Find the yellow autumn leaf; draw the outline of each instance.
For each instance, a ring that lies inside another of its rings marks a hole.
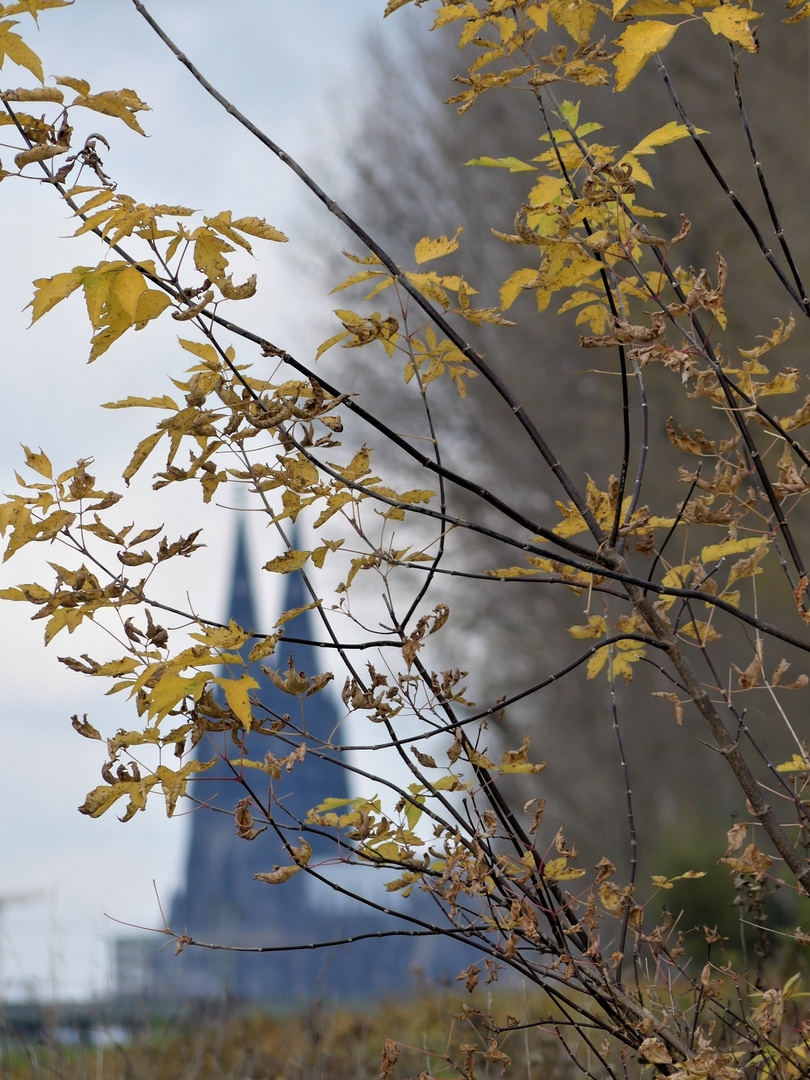
[[[134,407],[152,407],[177,411],[178,407],[174,400],[167,395],[161,397],[145,398],[135,396],[131,396],[118,401],[105,403],[100,407],[108,409],[114,409]]]
[[[265,219],[253,216],[248,216],[232,221],[232,229],[247,233],[258,238],[279,242],[287,242],[288,238],[284,233],[267,224]]]
[[[798,23],[810,16],[810,2],[806,2],[802,7],[802,0],[789,0],[785,7],[790,8],[799,7],[799,10],[793,15],[783,20],[785,24],[789,25]]]
[[[19,66],[26,68],[37,78],[40,83],[44,82],[42,65],[39,57],[28,47],[20,36],[12,32],[12,27],[18,24],[15,20],[0,21],[0,66],[1,68],[6,57]]]
[[[181,769],[175,771],[162,764],[156,768],[155,774],[162,787],[166,804],[167,817],[171,818],[174,813],[178,799],[186,794],[187,784],[191,774],[205,771],[213,765],[218,759],[206,762],[193,759],[184,764]]]
[[[536,172],[536,167],[521,160],[513,156],[497,158],[486,156],[466,161],[464,166],[481,166],[507,168],[511,173],[529,171]]]
[[[526,734],[520,747],[512,751],[506,751],[502,756],[499,770],[503,773],[514,773],[531,774],[541,772],[546,766],[548,762],[533,763],[528,760],[528,753],[530,742],[530,736]]]
[[[599,615],[589,616],[588,625],[575,625],[568,628],[568,632],[575,638],[580,639],[600,637],[606,633],[606,622],[603,616]]]
[[[126,812],[120,820],[129,821],[138,810],[145,810],[148,793],[158,781],[157,776],[152,775],[139,780],[120,781],[112,785],[100,785],[88,794],[83,804],[79,808],[79,812],[95,818],[100,817],[122,797],[129,796],[129,802]]]
[[[135,92],[129,89],[123,89],[119,91],[105,91],[91,95],[87,93],[81,94],[70,104],[74,106],[80,106],[102,114],[118,118],[133,130],[144,136],[146,135],[135,117],[137,111],[149,110],[149,106],[141,100]],[[64,79],[56,79],[58,83],[66,84]]]
[[[791,337],[796,325],[795,318],[791,315],[786,323],[780,319],[776,319],[776,328],[770,336],[758,335],[758,339],[763,343],[751,349],[738,349],[739,354],[745,359],[758,360],[760,356],[786,341]]]
[[[553,532],[560,537],[567,538],[587,530],[587,526],[583,518],[577,509],[570,502],[567,507],[558,500],[556,504],[563,514],[563,521],[553,528]]]
[[[721,636],[710,624],[699,620],[690,620],[684,622],[679,629],[680,633],[697,640],[702,647],[706,642],[719,640]]]
[[[715,35],[722,35],[730,41],[740,44],[749,52],[754,53],[759,52],[759,47],[754,37],[749,24],[761,17],[761,13],[754,12],[748,8],[739,7],[731,4],[725,4],[702,14]]]
[[[508,310],[523,291],[523,286],[535,280],[538,271],[528,268],[524,268],[513,272],[500,288],[499,293],[501,310]]]
[[[379,844],[369,852],[361,852],[362,857],[367,858],[377,858],[381,860],[400,862],[406,854],[397,843],[390,841],[385,841]]]
[[[165,674],[152,690],[149,696],[149,707],[148,712],[149,718],[159,722],[186,697],[193,697],[195,701],[199,699],[208,681],[209,676],[202,672],[197,672],[190,676],[184,676],[176,674]]]
[[[587,676],[588,680],[593,679],[603,668],[607,660],[609,653],[609,646],[601,647],[588,661],[587,666]]]
[[[546,32],[548,28],[548,6],[544,4],[529,4],[526,9],[525,13],[535,24],[541,31]]]
[[[646,21],[631,24],[614,43],[621,49],[614,60],[616,71],[616,92],[622,91],[633,81],[651,56],[665,48],[675,35],[679,24],[671,24],[653,20]]]
[[[437,14],[435,21],[431,28],[433,30],[460,19],[474,19],[479,15],[474,3],[467,2],[454,6],[443,7]],[[388,8],[393,10],[412,0],[389,0]],[[387,8],[386,15],[391,12]]]
[[[323,567],[327,553],[332,552],[339,549],[345,541],[343,539],[335,541],[324,541],[322,545],[313,550],[311,558],[313,564],[319,568]]]
[[[70,272],[58,274],[51,278],[35,279],[34,284],[36,291],[34,297],[28,306],[32,308],[32,314],[31,325],[69,295],[82,285],[84,277],[92,268],[79,265]]]
[[[101,665],[98,669],[93,672],[93,676],[112,677],[118,677],[122,675],[130,674],[136,670],[141,664],[140,660],[133,657],[125,657],[119,660],[106,663]]]
[[[645,654],[644,648],[634,641],[630,640],[616,642],[616,652],[613,657],[612,672],[614,679],[623,676],[626,683],[631,683],[633,676],[633,670],[632,665],[642,659]]]
[[[314,528],[319,528],[344,506],[347,503],[351,502],[353,498],[351,491],[344,490],[330,496],[327,500],[327,506],[320,514],[314,523]]]
[[[563,27],[579,45],[584,45],[588,42],[597,14],[597,6],[587,0],[561,0],[563,1],[551,4],[553,17],[559,26]]]
[[[560,857],[546,862],[543,867],[543,874],[545,879],[551,881],[559,881],[576,879],[585,875],[586,870],[567,866],[568,859],[564,857]]]
[[[39,453],[32,452],[27,446],[23,445],[23,449],[26,457],[26,463],[28,467],[49,479],[52,479],[53,475],[51,463],[47,456],[42,452],[41,447]]]
[[[178,342],[183,349],[191,353],[210,365],[219,366],[219,358],[217,352],[211,344],[198,342],[178,337]]]
[[[342,290],[375,278],[384,277],[388,277],[387,272],[377,269],[361,271],[351,275],[330,290],[330,295]]]
[[[415,262],[419,265],[453,252],[459,248],[458,238],[464,226],[459,226],[453,238],[444,235],[432,241],[428,236],[421,239],[415,246]]]
[[[252,274],[242,285],[234,285],[231,274],[219,281],[219,287],[222,294],[226,299],[233,300],[238,300],[247,299],[253,296],[257,292],[258,279],[256,274]]]
[[[225,276],[225,271],[229,262],[223,253],[231,252],[235,249],[221,237],[216,235],[211,229],[200,227],[193,232],[191,238],[194,242],[194,261],[196,268],[213,282],[217,282]]]
[[[671,121],[652,132],[639,142],[630,152],[634,155],[653,154],[656,147],[667,145],[673,142],[689,136],[689,132],[685,125],[676,121]],[[706,129],[696,129],[698,134],[706,134]]]
[[[156,318],[172,304],[171,296],[157,289],[146,289],[138,296],[133,315],[133,324],[136,331],[142,329],[150,321]]]
[[[54,637],[63,629],[68,625],[68,610],[64,608],[59,608],[49,620],[46,626],[44,634],[44,642],[46,647]]]
[[[618,917],[623,915],[627,901],[632,893],[632,886],[628,886],[623,889],[619,888],[614,882],[606,881],[600,885],[598,892],[599,899],[603,906],[612,914]]]
[[[796,369],[791,368],[784,372],[780,373],[765,385],[756,388],[756,396],[759,397],[780,394],[786,394],[793,393],[799,388],[800,372]]]
[[[742,578],[755,576],[763,573],[762,568],[758,565],[767,552],[769,542],[767,537],[763,537],[758,546],[751,555],[741,559],[733,564],[730,571],[726,589],[734,582]]]
[[[806,772],[810,771],[810,762],[798,754],[794,754],[791,760],[780,764],[776,767],[778,772]]]
[[[568,192],[568,183],[564,178],[547,175],[540,175],[529,194],[529,201],[533,207],[543,207],[549,204],[556,204],[564,199]],[[532,160],[540,161],[542,156]]]
[[[758,547],[761,541],[760,537],[729,541],[719,544],[705,546],[701,552],[701,562],[705,564],[714,562],[729,555],[736,554]]]
[[[274,573],[287,574],[301,569],[306,563],[312,553],[311,551],[296,550],[292,549],[279,556],[269,561],[264,565],[263,569]]]
[[[133,267],[128,266],[115,275],[112,281],[111,291],[116,301],[127,314],[132,322],[140,295],[146,290],[146,283],[142,274]]]
[[[230,619],[228,627],[208,627],[198,632],[190,634],[189,636],[211,648],[218,649],[239,649],[251,636],[237,624],[234,619]]]
[[[270,872],[262,872],[254,874],[254,879],[269,884],[282,884],[290,879],[302,869],[297,865],[289,865],[291,866],[280,867],[276,866],[274,870]]]
[[[249,662],[253,663],[273,654],[277,644],[284,634],[280,633],[267,636],[253,646],[249,654]]]
[[[322,601],[318,600],[311,603],[286,611],[282,615],[274,624],[275,627],[279,627],[290,621],[299,615],[306,611],[311,610],[320,605]]]
[[[165,431],[156,431],[142,440],[137,446],[132,458],[122,474],[128,485],[131,478],[135,475],[159,441],[163,435]]]
[[[694,871],[690,870],[671,878],[661,875],[651,875],[651,880],[656,887],[669,890],[673,888],[675,882],[682,880],[698,879],[707,876],[707,871]]]
[[[70,146],[60,143],[40,143],[16,154],[13,161],[19,170],[24,169],[27,165],[48,160],[68,152]]]
[[[234,680],[224,677],[216,677],[213,681],[222,687],[228,705],[234,714],[244,726],[246,730],[250,730],[252,719],[252,712],[249,697],[250,690],[259,688],[259,684],[252,676],[245,674],[238,680]]]
[[[316,362],[320,357],[320,356],[342,340],[350,336],[349,332],[344,330],[340,333],[333,336],[320,344],[316,352],[315,358]]]
[[[363,446],[353,457],[348,467],[339,469],[342,476],[349,481],[355,481],[366,475],[370,470],[369,465],[370,461],[371,451],[368,447]]]
[[[33,524],[30,539],[42,541],[52,540],[65,528],[70,527],[76,519],[76,514],[63,510],[57,510],[52,513],[43,521]]]

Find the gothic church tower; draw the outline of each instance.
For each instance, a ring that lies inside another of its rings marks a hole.
[[[360,903],[347,900],[302,872],[280,886],[254,881],[254,874],[291,861],[271,828],[250,842],[237,836],[233,815],[234,805],[246,794],[224,765],[215,767],[195,784],[193,796],[208,805],[193,812],[184,886],[173,902],[169,923],[176,934],[186,931],[198,941],[245,946],[292,946],[393,928],[391,922]],[[414,947],[421,939],[385,938],[319,950],[306,949],[256,954],[186,948],[179,956],[160,963],[160,980],[174,997],[216,999],[224,996],[259,1001],[300,1002],[325,992],[347,998],[366,999],[381,992],[401,992],[409,982],[408,967],[415,961]],[[313,754],[277,782],[275,817],[280,826],[290,825],[327,797],[349,797],[346,770]],[[246,529],[241,521],[237,533],[228,617],[247,630],[259,630],[252,586]],[[341,738],[332,687],[305,699],[306,738],[309,747]],[[295,669],[310,676],[330,669],[333,653],[305,644],[286,644],[284,639],[264,664],[284,673],[291,655]],[[262,688],[256,693],[264,705],[276,715],[291,714],[293,726],[301,728],[300,700],[277,689],[255,664],[250,672]],[[285,757],[293,747],[281,739],[253,733],[246,736],[245,757],[261,761],[269,749],[277,757]],[[228,733],[203,738],[196,751],[202,761],[224,751],[237,765],[238,750]],[[304,606],[310,600],[299,571],[285,577],[284,611]],[[285,625],[289,636],[307,640],[320,639],[308,610]],[[310,835],[314,862],[336,856],[333,843]],[[255,769],[248,774],[257,796],[266,800],[268,779]],[[287,836],[297,845],[299,832],[290,831]]]

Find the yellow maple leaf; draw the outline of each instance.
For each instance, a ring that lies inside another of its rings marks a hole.
[[[679,24],[671,24],[653,20],[646,20],[642,22],[631,24],[614,43],[621,48],[614,60],[616,71],[616,91],[622,91],[633,81],[651,56],[665,48],[675,35]]]
[[[524,268],[513,272],[507,280],[501,287],[499,291],[501,310],[508,310],[523,290],[523,285],[535,280],[538,271],[528,268]]]
[[[758,547],[762,539],[761,537],[756,537],[730,541],[719,544],[704,546],[701,552],[701,561],[705,564],[713,562],[732,554],[737,554]]]
[[[755,12],[746,7],[740,7],[730,4],[726,4],[713,10],[703,13],[704,18],[711,28],[714,34],[726,37],[729,41],[736,42],[752,53],[759,52],[759,47],[754,37],[749,24],[761,17],[761,13]]]
[[[415,262],[420,265],[434,259],[442,257],[458,249],[459,245],[458,238],[464,226],[459,226],[453,239],[445,235],[433,240],[428,237],[422,238],[415,246]]]
[[[543,874],[546,880],[553,881],[571,880],[585,875],[586,869],[567,867],[567,858],[562,857],[547,861],[543,867]]]
[[[635,155],[651,154],[655,153],[655,148],[666,145],[689,136],[689,132],[685,125],[676,121],[671,121],[652,132],[643,139],[630,152]],[[705,129],[695,129],[699,135],[707,133]]]
[[[191,238],[194,242],[194,261],[196,268],[213,282],[216,282],[224,277],[228,262],[224,253],[234,251],[233,247],[209,228],[200,227],[194,231]]]
[[[33,309],[31,324],[35,322],[43,315],[81,286],[85,275],[90,272],[91,267],[79,266],[69,272],[58,274],[51,278],[35,279],[34,284],[36,291],[33,300],[27,305]]]
[[[246,730],[250,730],[252,719],[252,712],[249,697],[250,689],[258,689],[259,685],[257,681],[245,673],[238,681],[223,677],[216,678],[212,680],[222,687],[228,705],[234,714],[242,723]]]
[[[312,553],[311,551],[297,550],[292,549],[279,556],[267,562],[263,568],[269,572],[287,574],[301,569],[306,563]]]
[[[603,616],[599,615],[589,616],[588,625],[577,625],[569,627],[568,631],[573,637],[578,639],[591,638],[597,638],[606,633],[606,622]]]
[[[249,634],[238,625],[232,618],[228,627],[207,627],[199,632],[188,635],[211,648],[226,649],[240,648],[249,638]]]
[[[84,107],[94,111],[120,119],[129,127],[140,134],[146,136],[135,116],[136,111],[149,110],[149,106],[141,100],[135,92],[129,89],[123,89],[119,91],[105,91],[91,95],[86,92],[78,96],[70,105]],[[66,80],[61,79],[55,81],[65,84]]]
[[[20,36],[12,32],[11,28],[18,23],[13,20],[8,20],[0,23],[0,68],[6,56],[16,64],[29,70],[40,82],[44,82],[42,65],[39,57],[28,47]]]

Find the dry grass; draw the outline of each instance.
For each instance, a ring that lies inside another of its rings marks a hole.
[[[457,993],[430,993],[413,1000],[390,1000],[372,1008],[317,1005],[307,1010],[288,1014],[222,1009],[181,1016],[139,1032],[124,1044],[101,1047],[67,1047],[52,1038],[32,1046],[9,1042],[2,1070],[3,1080],[233,1080],[367,1080],[380,1076],[382,1049],[386,1039],[396,1040],[400,1055],[391,1079],[417,1076],[460,1077],[473,1047],[475,1076],[481,1080],[499,1077],[504,1073],[504,1061],[482,1056],[492,1048],[485,1014],[496,1006],[484,991],[466,998],[462,1007]],[[500,1051],[511,1059],[505,1075],[533,1080],[568,1080],[575,1070],[553,1036],[519,1029],[498,1038]],[[524,1018],[525,1000],[498,998],[497,1012]]]

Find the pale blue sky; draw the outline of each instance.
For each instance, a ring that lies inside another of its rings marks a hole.
[[[179,878],[184,837],[183,821],[167,822],[158,806],[124,826],[115,819],[92,821],[75,811],[85,793],[98,782],[99,750],[71,730],[70,714],[85,713],[108,734],[124,722],[126,702],[102,698],[93,681],[68,673],[56,660],[57,655],[78,655],[90,642],[62,635],[43,653],[41,622],[31,624],[21,605],[0,605],[3,751],[0,761],[0,897],[32,892],[36,898],[0,909],[0,993],[7,998],[77,996],[103,991],[107,984],[106,942],[119,931],[103,913],[132,923],[158,925],[152,878],[166,903]],[[338,247],[349,244],[310,194],[210,100],[157,40],[128,0],[77,0],[73,8],[43,14],[36,44],[47,73],[87,77],[95,90],[130,86],[154,107],[142,117],[148,141],[101,116],[92,124],[113,142],[104,165],[126,191],[142,201],[179,202],[215,213],[222,209],[262,216],[292,238],[284,251],[261,252],[264,285],[250,316],[268,336],[303,355],[333,331],[325,282],[307,271],[307,246],[318,233]],[[35,182],[5,181],[0,188],[0,252],[3,377],[0,473],[6,492],[23,460],[20,442],[43,448],[60,470],[91,454],[100,480],[114,485],[135,442],[150,429],[141,415],[99,410],[99,403],[132,394],[164,393],[174,326],[130,336],[89,368],[85,362],[89,334],[82,303],[76,296],[27,331],[31,281],[103,257],[97,239],[66,240],[74,226],[52,192]],[[368,34],[380,26],[390,39],[401,40],[407,21],[431,22],[426,7],[382,21],[383,0],[241,0],[226,5],[205,0],[151,0],[150,10],[202,70],[268,133],[319,177],[330,176],[369,88],[364,73]],[[221,616],[228,581],[220,544],[229,537],[228,521],[201,514],[197,495],[175,496],[152,509],[148,483],[134,484],[134,513],[179,533],[204,523],[209,546],[187,567],[192,581],[209,583],[203,598],[208,614]],[[36,579],[45,553],[38,545],[35,558],[19,557],[0,567],[0,588]],[[4,85],[19,86],[26,77],[8,61],[0,77]],[[269,619],[276,598],[268,586],[259,599]],[[171,586],[181,598],[190,582],[178,579]],[[0,156],[7,164],[14,152],[2,148]]]

